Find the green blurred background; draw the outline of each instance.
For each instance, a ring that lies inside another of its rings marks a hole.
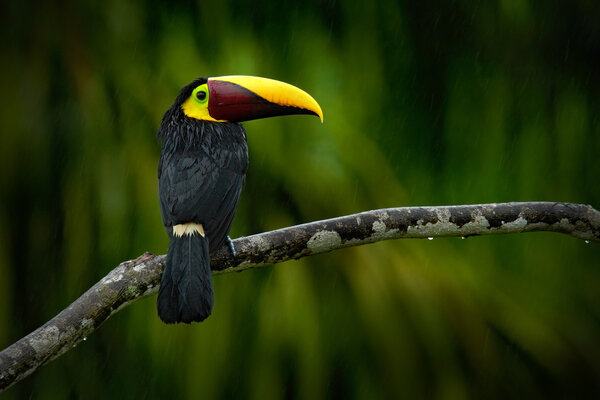
[[[150,251],[162,255],[168,248],[157,199],[158,124],[181,87],[198,76],[249,74],[279,79],[301,87],[317,98],[325,113],[324,125],[314,118],[295,116],[246,123],[250,152],[250,169],[231,237],[382,207],[538,200],[578,202],[600,207],[600,3],[594,0],[388,1],[188,1],[176,5],[155,1],[28,1],[2,2],[0,80],[3,91],[0,112],[0,348],[4,348],[53,317],[120,262]],[[384,398],[538,398],[600,396],[600,247],[562,235],[537,233],[521,235],[384,242],[215,278],[216,305],[211,319],[191,326],[165,326],[156,318],[155,295],[119,312],[79,346],[6,391],[3,398],[122,398],[251,398],[255,399]]]

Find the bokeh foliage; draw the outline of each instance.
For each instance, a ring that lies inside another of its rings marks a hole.
[[[298,85],[314,95],[325,111],[325,124],[301,115],[246,123],[252,164],[231,236],[245,235],[314,220],[383,207],[537,200],[581,202],[600,207],[600,39],[598,2],[590,0],[404,1],[187,1],[176,5],[155,1],[21,1],[0,5],[0,80],[3,90],[0,117],[0,349],[46,322],[116,265],[145,251],[165,253],[167,245],[158,207],[156,173],[159,145],[154,138],[160,119],[182,86],[197,76],[248,74],[277,78]],[[6,392],[6,398],[382,398],[520,398],[600,395],[600,247],[561,235],[540,233],[467,239],[405,240],[374,244],[215,279],[216,307],[209,321],[191,326],[164,326],[156,317],[154,296],[118,313],[82,344]]]

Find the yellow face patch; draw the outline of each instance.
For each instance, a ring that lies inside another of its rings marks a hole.
[[[220,122],[226,122],[224,121],[215,119],[210,116],[208,108],[209,100],[209,91],[206,83],[195,88],[189,98],[183,103],[182,108],[183,111],[186,116],[200,120],[204,120]]]

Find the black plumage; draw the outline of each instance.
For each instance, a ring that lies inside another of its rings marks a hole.
[[[208,241],[199,234],[194,234],[181,237],[174,236],[170,238],[169,248],[167,253],[166,266],[162,276],[157,305],[160,318],[167,323],[201,321],[210,315],[214,302],[208,247]]]
[[[163,141],[158,171],[160,204],[163,222],[170,237],[170,245],[160,288],[157,305],[160,318],[166,323],[201,321],[210,315],[213,303],[213,295],[209,253],[219,248],[227,237],[243,186],[248,165],[248,151],[245,132],[241,124],[229,122],[217,122],[192,118],[186,116],[181,107],[183,103],[197,86],[206,83],[206,79],[199,79],[184,87],[170,109],[165,113],[157,137]],[[173,229],[175,225],[189,223],[202,224],[205,234],[204,238],[198,233],[180,237],[174,236]]]

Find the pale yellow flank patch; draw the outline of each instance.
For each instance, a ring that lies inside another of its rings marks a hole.
[[[186,223],[184,224],[180,224],[173,226],[173,232],[174,236],[181,237],[185,235],[192,235],[198,233],[203,237],[205,237],[204,229],[202,224],[192,223]]]

